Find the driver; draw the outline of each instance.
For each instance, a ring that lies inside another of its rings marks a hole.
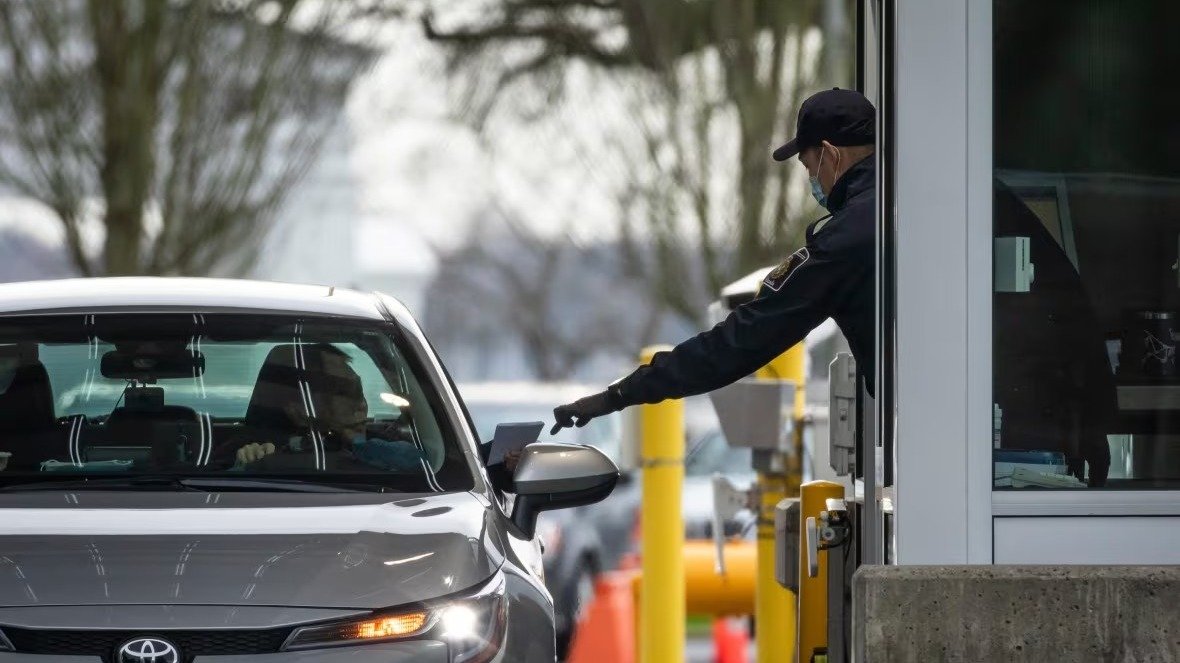
[[[281,385],[271,384],[273,401],[267,405],[283,412],[274,425],[265,428],[251,427],[225,445],[233,450],[233,467],[243,468],[277,454],[292,454],[300,456],[298,463],[302,468],[315,449],[313,434],[318,433],[324,445],[325,462],[339,458],[386,470],[412,470],[420,466],[423,457],[418,448],[406,440],[388,439],[400,437],[390,431],[381,431],[371,436],[367,430],[368,408],[360,377],[350,364],[351,358],[333,345],[324,343],[304,346],[302,355],[309,360],[306,368]],[[308,400],[301,397],[300,380],[304,382],[310,395]]]

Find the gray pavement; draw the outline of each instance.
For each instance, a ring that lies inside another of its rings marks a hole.
[[[712,663],[713,659],[713,646],[711,640],[707,638],[689,638],[686,644],[685,655],[685,663]]]

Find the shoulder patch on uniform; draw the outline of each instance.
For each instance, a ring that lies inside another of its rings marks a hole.
[[[808,250],[805,246],[789,256],[781,264],[768,274],[763,283],[764,287],[777,292],[788,282],[793,273],[809,259],[810,255]]]

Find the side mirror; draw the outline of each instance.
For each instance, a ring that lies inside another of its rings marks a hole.
[[[515,473],[516,497],[511,517],[514,524],[529,538],[534,537],[538,513],[543,511],[585,505],[603,500],[610,494],[619,478],[618,468],[603,452],[590,446],[549,442],[527,445]]]

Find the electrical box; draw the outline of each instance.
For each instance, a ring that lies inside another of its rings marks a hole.
[[[776,380],[744,379],[710,393],[710,397],[719,420],[722,431],[729,446],[751,448],[757,450],[791,452],[790,435],[793,430],[793,417],[796,387],[792,381]]]
[[[797,594],[799,587],[800,504],[799,498],[785,498],[776,505],[774,513],[775,533],[775,561],[774,568],[776,582]]]
[[[994,239],[994,292],[1015,293],[1025,293],[1030,291],[1035,275],[1035,268],[1031,261],[1030,237],[1001,237]]]
[[[857,389],[856,362],[849,353],[839,353],[829,366],[829,462],[833,470],[840,476],[850,475],[854,472],[857,431],[856,411]]]

